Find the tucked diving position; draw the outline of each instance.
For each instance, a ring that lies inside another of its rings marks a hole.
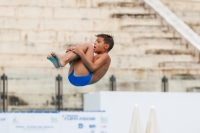
[[[71,84],[75,86],[84,86],[96,83],[97,82],[105,75],[109,68],[111,61],[111,59],[108,53],[113,47],[114,45],[114,41],[112,36],[107,34],[98,34],[95,42],[94,41],[94,45],[92,44],[87,43],[79,44],[78,45],[69,47],[64,55],[61,55],[55,52],[50,52],[52,53],[47,56],[47,59],[51,61],[56,68],[60,68],[65,66],[65,65],[69,64],[70,66],[68,73],[68,78]]]

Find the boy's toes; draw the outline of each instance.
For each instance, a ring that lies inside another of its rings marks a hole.
[[[51,55],[55,55],[55,52],[51,52]]]
[[[52,55],[48,55],[47,58],[48,59],[52,57]]]

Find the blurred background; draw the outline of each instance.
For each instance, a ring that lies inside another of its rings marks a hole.
[[[65,0],[0,0],[0,76],[1,74],[0,91],[1,95],[0,104],[5,104],[7,110],[11,111],[16,110],[56,110],[58,105],[63,110],[83,110],[83,94],[92,92],[105,91],[121,91],[144,92],[200,92],[200,57],[198,47],[191,41],[180,31],[172,25],[174,21],[171,23],[165,19],[172,16],[160,14],[160,10],[156,10],[149,5],[145,0]],[[110,52],[112,63],[107,73],[98,83],[84,87],[76,87],[70,84],[68,80],[68,66],[61,69],[55,69],[51,62],[45,58],[50,52],[55,51],[61,54],[65,52],[68,47],[83,42],[93,43],[96,39],[95,34],[104,33],[114,35],[115,45]],[[167,7],[196,34],[200,34],[200,1],[194,0],[160,0]],[[0,106],[0,110],[4,109]],[[200,38],[196,37],[197,41]]]

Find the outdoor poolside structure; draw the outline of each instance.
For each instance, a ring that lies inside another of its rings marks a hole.
[[[37,115],[31,114],[27,114],[30,119],[43,118],[52,124],[58,124],[59,118],[63,120],[68,119],[60,114],[51,117],[52,112],[62,111],[66,112],[103,111],[109,114],[109,119],[114,123],[108,123],[115,127],[108,131],[102,131],[102,133],[133,133],[130,129],[136,103],[140,117],[142,129],[146,133],[147,123],[153,105],[159,127],[161,133],[200,133],[199,124],[199,114],[200,110],[198,106],[200,87],[200,1],[198,0],[87,0],[0,0],[0,113],[0,133],[2,133],[2,127],[9,133],[10,127],[2,126],[7,119],[12,126],[12,132],[19,126],[17,133],[22,131],[22,125],[20,125],[20,121],[24,116],[20,114],[40,111]],[[67,48],[73,45],[84,42],[93,43],[96,39],[95,35],[101,33],[111,34],[114,38],[115,45],[109,53],[112,61],[110,66],[106,74],[100,81],[92,85],[81,87],[76,87],[70,84],[68,80],[68,73],[69,65],[61,69],[56,69],[46,58],[50,51],[56,51],[60,53],[65,53]],[[75,121],[75,131],[84,128],[82,121]],[[91,122],[87,128],[89,133],[97,133],[92,129],[96,126]],[[49,111],[48,117],[42,117],[40,110],[46,113]],[[108,120],[97,116],[94,118],[99,118],[102,123]],[[56,132],[60,133],[60,128],[55,126]],[[77,114],[69,119],[77,119]],[[12,112],[11,117],[6,112]],[[105,124],[99,127],[106,128]],[[17,121],[19,125],[15,125]]]

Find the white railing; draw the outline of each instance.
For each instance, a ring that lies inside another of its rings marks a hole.
[[[179,18],[167,7],[159,0],[143,0],[146,4],[156,11],[162,18],[178,32],[181,36],[191,44],[199,51],[200,51],[200,36],[196,33],[186,24]]]

